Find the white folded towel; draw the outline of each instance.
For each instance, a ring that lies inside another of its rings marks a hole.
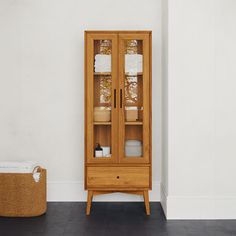
[[[95,63],[94,68],[95,66],[95,72],[111,72],[111,55],[108,55],[98,54],[96,55],[95,56]]]
[[[95,56],[95,60],[98,61],[111,61],[111,55],[100,54],[96,54]]]
[[[107,73],[111,72],[111,68],[99,67],[98,69],[96,66],[95,71],[95,72],[102,73],[102,72]]]
[[[125,57],[125,73],[133,74],[138,73],[143,71],[143,55],[139,54],[126,54]]]
[[[0,173],[32,173],[34,178],[36,182],[38,182],[40,178],[40,173],[36,171],[39,167],[38,163],[31,161],[1,161],[0,164]]]

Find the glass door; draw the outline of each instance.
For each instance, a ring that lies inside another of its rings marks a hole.
[[[87,157],[88,163],[95,163],[99,162],[104,163],[116,162],[117,158],[117,149],[118,147],[115,135],[118,130],[118,122],[117,93],[117,35],[113,34],[89,34],[87,40],[87,52],[86,56],[87,66],[87,79],[86,84],[87,88],[87,92],[86,96],[87,100],[86,106],[87,112],[87,141],[86,145],[88,145],[87,152]]]
[[[119,119],[119,125],[120,141],[119,154],[120,162],[131,163],[149,163],[149,34],[119,34],[119,77],[120,81],[119,98],[120,96],[119,103],[120,112]]]

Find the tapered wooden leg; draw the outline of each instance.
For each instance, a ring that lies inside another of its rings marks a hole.
[[[146,214],[149,215],[150,215],[150,209],[149,198],[149,194],[147,190],[143,192],[144,202],[145,202]]]
[[[89,190],[88,189],[87,202],[86,215],[90,215],[91,204],[92,202],[93,195],[93,191]]]

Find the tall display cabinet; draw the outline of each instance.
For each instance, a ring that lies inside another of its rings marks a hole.
[[[151,31],[86,31],[85,34],[85,188],[88,192],[87,207],[86,214],[89,215],[93,196],[115,192],[143,195],[147,215],[150,215],[149,198],[148,192],[152,186],[151,141],[151,89],[151,66],[152,62],[151,53]]]

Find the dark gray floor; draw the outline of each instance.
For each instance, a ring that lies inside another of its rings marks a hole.
[[[140,203],[93,203],[91,214],[88,218],[85,214],[86,203],[49,203],[47,214],[40,217],[30,218],[6,218],[0,217],[0,236],[63,236],[92,236],[90,235],[99,236],[155,236],[211,236],[223,236],[225,235],[236,236],[236,221],[231,220],[227,221],[166,221],[163,212],[159,203],[151,203],[151,216],[145,216],[144,205],[141,201]]]

